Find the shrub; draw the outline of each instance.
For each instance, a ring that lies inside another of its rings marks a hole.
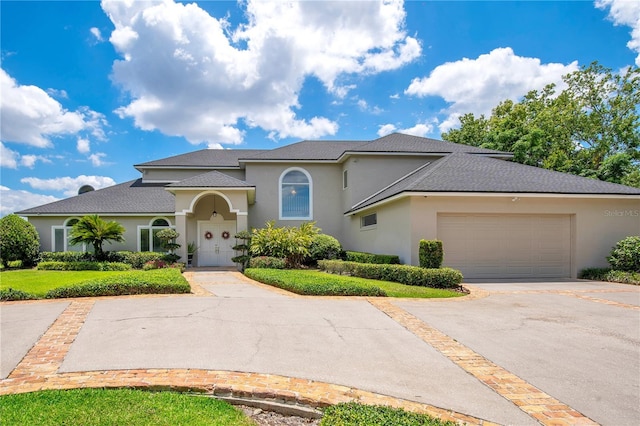
[[[395,255],[379,254],[375,254],[363,252],[351,251],[346,251],[346,260],[352,262],[362,263],[377,264],[400,264],[399,256]]]
[[[231,260],[236,263],[240,264],[242,270],[246,269],[249,265],[250,260],[251,256],[249,252],[251,245],[252,234],[248,231],[244,230],[239,232],[235,236],[236,240],[240,240],[242,242],[234,246],[233,250],[239,251],[241,254],[232,258]]]
[[[0,219],[0,259],[6,269],[9,265],[10,261],[21,261],[23,267],[28,267],[33,266],[37,262],[39,251],[39,236],[35,227],[30,223],[15,214],[10,214]]]
[[[365,405],[356,402],[342,403],[327,407],[324,411],[320,426],[336,425],[347,426],[364,426],[383,425],[406,426],[455,426],[456,423],[435,418],[425,414],[414,413],[405,411],[401,409],[384,406],[371,406]]]
[[[299,267],[304,259],[309,255],[309,249],[314,237],[320,230],[315,226],[315,222],[309,222],[301,224],[298,228],[294,227],[284,227],[276,228],[274,220],[266,223],[266,227],[261,229],[254,229],[252,235],[250,252],[255,256],[268,256],[286,259],[287,266],[292,268]]]
[[[319,269],[332,273],[347,274],[358,277],[379,280],[396,282],[407,285],[423,286],[437,288],[454,288],[459,287],[463,279],[461,272],[450,268],[429,269],[408,265],[371,264],[334,260],[323,260],[318,262]]]
[[[378,297],[387,295],[380,287],[361,285],[350,283],[340,282],[330,275],[317,273],[308,274],[316,271],[290,270],[262,269],[250,268],[245,271],[246,276],[260,282],[280,288],[297,294],[306,295],[329,296],[369,296]],[[300,278],[300,274],[304,274],[304,278]]]
[[[86,262],[88,261],[72,262],[48,261],[48,262],[39,262],[37,269],[42,270],[71,271],[81,271],[85,270],[104,271],[126,271],[131,269],[131,265],[125,263],[111,262]]]
[[[94,256],[90,253],[86,252],[67,251],[65,252],[41,252],[40,257],[40,263],[45,262],[89,262],[95,260]]]
[[[0,290],[0,301],[5,301],[26,300],[32,300],[37,299],[37,297],[29,293],[19,290],[9,288]]]
[[[251,258],[249,262],[249,267],[252,268],[282,269],[285,269],[286,265],[285,259],[275,258],[277,257],[262,256],[258,256],[260,257]]]
[[[53,289],[46,293],[45,298],[91,297],[100,296],[133,295],[138,294],[168,294],[189,293],[191,288],[189,284],[178,269],[163,269],[143,272],[138,270],[113,276],[103,277],[90,280],[78,285]]]
[[[122,262],[130,264],[134,269],[142,269],[146,263],[150,261],[163,260],[165,256],[165,253],[155,252],[133,252],[121,251],[116,253],[122,257]]]
[[[340,242],[335,237],[325,234],[316,234],[313,238],[309,250],[309,254],[306,260],[307,263],[314,264],[319,260],[327,259],[331,260],[340,258],[343,251]]]
[[[166,260],[160,259],[158,260],[153,260],[146,263],[145,264],[142,269],[146,271],[151,270],[167,268],[174,268],[183,271],[185,267],[184,263],[174,262],[169,262]]]
[[[426,268],[439,268],[442,266],[443,258],[443,250],[442,241],[438,240],[423,240],[425,239],[419,241],[419,262],[421,267]]]
[[[630,284],[640,285],[640,272],[612,270],[609,268],[589,268],[583,270],[579,273],[578,278],[582,279]]]
[[[620,241],[615,245],[607,259],[613,269],[623,271],[640,272],[640,236],[630,236]]]

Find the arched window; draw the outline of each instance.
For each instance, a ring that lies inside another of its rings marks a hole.
[[[291,168],[286,170],[281,174],[279,184],[280,220],[311,220],[313,215],[312,200],[313,200],[312,181],[311,177],[306,170],[299,168]]]
[[[161,240],[157,238],[157,233],[163,229],[174,228],[168,219],[164,218],[156,218],[151,220],[147,226],[138,226],[138,251],[147,252],[147,251],[160,252],[164,251],[161,244]]]
[[[87,249],[92,247],[87,247],[86,244],[81,243],[74,245],[72,245],[68,242],[71,237],[71,228],[80,220],[77,218],[70,218],[65,221],[63,226],[53,226],[52,229],[53,234],[52,243],[52,251],[58,252],[71,251],[77,251],[82,252],[87,251]]]

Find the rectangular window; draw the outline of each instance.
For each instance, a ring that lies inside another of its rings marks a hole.
[[[343,189],[346,189],[348,186],[348,170],[344,170],[343,173]]]
[[[65,250],[64,246],[65,236],[64,228],[55,228],[54,231],[54,247],[53,251],[56,252],[64,252]]]
[[[140,228],[140,251],[142,252],[146,252],[150,251],[149,236],[149,228]]]
[[[363,228],[373,226],[377,224],[377,213],[367,215],[361,217],[361,228]]]

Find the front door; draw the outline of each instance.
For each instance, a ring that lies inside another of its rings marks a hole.
[[[235,245],[236,221],[225,221],[220,223],[201,222],[199,228],[199,246],[197,254],[197,262],[198,266],[233,266],[236,264],[230,259],[236,255],[232,247]]]

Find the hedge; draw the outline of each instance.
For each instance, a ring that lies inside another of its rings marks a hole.
[[[52,289],[45,295],[46,299],[76,297],[114,296],[121,295],[150,294],[177,294],[190,292],[190,285],[178,269],[170,268],[141,272],[136,271],[113,276],[103,277],[87,281],[79,285]]]
[[[20,290],[9,288],[0,290],[0,301],[7,301],[28,300],[33,300],[38,298],[34,295]]]
[[[79,261],[68,262],[56,261],[48,261],[46,262],[40,262],[37,267],[38,270],[70,271],[82,271],[86,270],[101,271],[125,271],[133,269],[130,264],[115,262],[101,262]]]
[[[119,251],[117,252],[106,252],[105,255],[108,262],[128,263],[133,269],[142,269],[148,261],[165,260],[166,253],[154,252],[141,252]],[[92,253],[84,252],[74,252],[69,251],[65,252],[41,252],[41,262],[91,262],[96,260]]]
[[[407,285],[423,286],[435,288],[454,288],[459,287],[463,279],[463,275],[460,271],[449,268],[430,269],[407,265],[393,265],[365,264],[353,262],[334,260],[324,260],[318,262],[318,268],[327,272],[337,274],[346,274],[357,277],[364,278],[396,282]]]
[[[346,261],[352,262],[372,264],[400,264],[399,256],[395,255],[379,254],[375,254],[363,252],[351,251],[346,251]]]
[[[443,248],[442,241],[438,240],[423,240],[425,239],[419,241],[419,259],[420,267],[427,268],[439,268],[442,266],[443,258]]]
[[[578,274],[578,278],[590,280],[612,282],[628,284],[640,285],[640,272],[634,272],[614,270],[607,268],[589,268],[583,270]]]
[[[285,269],[286,265],[286,260],[281,258],[266,256],[259,256],[250,259],[249,264],[249,268],[256,268],[279,269]]]

